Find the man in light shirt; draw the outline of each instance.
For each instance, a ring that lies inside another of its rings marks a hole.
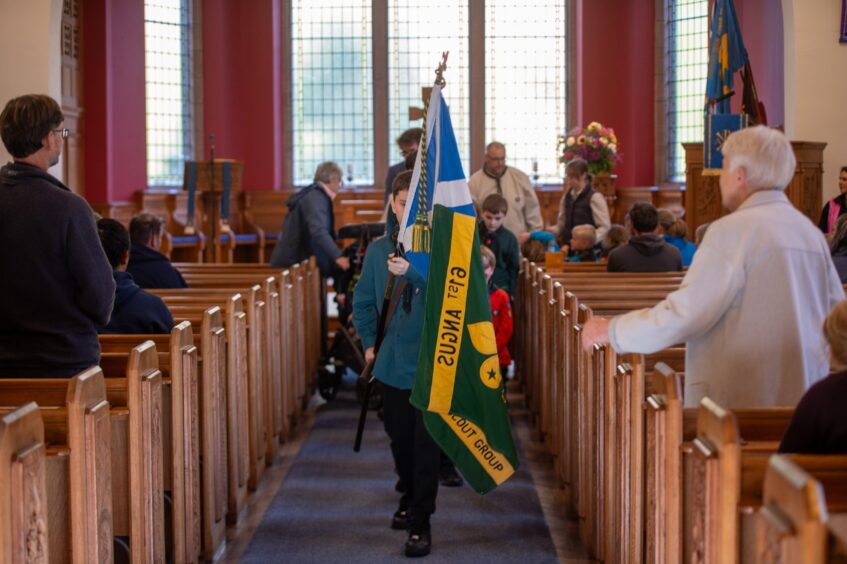
[[[821,328],[828,311],[845,296],[826,243],[822,233],[790,203],[784,192],[795,171],[796,163],[791,145],[781,132],[759,126],[732,133],[723,146],[724,164],[720,179],[721,202],[732,213],[710,224],[709,230],[679,289],[655,306],[610,319],[594,318],[584,328],[584,346],[608,341],[616,352],[650,353],[680,343],[686,343],[685,406],[696,406],[706,395],[726,408],[784,406],[794,406],[808,387],[828,373],[827,355]]]
[[[502,143],[493,141],[486,148],[485,161],[482,169],[475,172],[468,181],[469,189],[476,208],[480,211],[482,203],[489,194],[496,193],[504,197],[508,203],[508,211],[503,225],[518,238],[518,242],[522,243],[528,240],[531,232],[543,229],[543,223],[539,202],[532,185],[526,174],[515,168],[506,166],[506,149]]]

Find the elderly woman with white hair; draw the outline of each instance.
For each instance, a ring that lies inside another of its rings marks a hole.
[[[655,306],[610,319],[594,318],[585,327],[583,344],[588,347],[597,342],[609,342],[616,352],[651,353],[678,343],[686,343],[685,405],[696,406],[705,395],[727,408],[795,405],[806,389],[829,372],[821,326],[829,310],[845,296],[830,257],[828,246],[821,232],[791,204],[784,192],[795,171],[796,161],[790,144],[782,133],[759,125],[733,133],[723,145],[724,167],[719,178],[722,203],[731,213],[710,224],[709,231],[679,289]]]

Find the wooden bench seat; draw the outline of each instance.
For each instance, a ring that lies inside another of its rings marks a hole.
[[[100,438],[111,435],[110,448],[100,448],[96,452],[111,450],[111,468],[112,499],[129,500],[129,504],[115,504],[112,516],[112,531],[115,536],[129,538],[132,558],[138,561],[162,561],[165,557],[163,469],[162,464],[162,427],[160,418],[162,411],[162,376],[158,368],[155,346],[148,343],[135,349],[121,387],[113,394],[107,386],[105,392],[110,405],[110,432],[101,431]],[[69,379],[35,378],[17,379],[10,375],[0,380],[0,403],[11,406],[33,401],[45,406],[65,407],[67,402]],[[98,499],[96,495],[88,494],[89,501]],[[102,378],[100,368],[95,368],[97,374]],[[91,447],[83,447],[82,452],[88,452]]]
[[[204,311],[202,319],[193,325],[201,328],[197,333],[185,329],[192,326],[188,321],[178,324],[170,334],[152,335],[100,335],[100,342],[104,362],[124,362],[124,354],[138,343],[149,340],[156,344],[157,350],[166,351],[158,355],[160,369],[173,381],[176,369],[189,374],[196,363],[196,384],[192,385],[192,378],[182,378],[183,385],[173,387],[172,407],[183,405],[182,416],[190,415],[191,419],[182,424],[186,433],[200,433],[196,440],[185,437],[185,449],[174,448],[174,474],[178,472],[176,468],[180,451],[191,457],[194,444],[198,444],[204,463],[198,467],[199,461],[187,462],[186,472],[192,472],[201,477],[199,496],[202,531],[201,545],[204,558],[211,559],[224,544],[228,503],[228,483],[226,369],[225,332],[220,308],[214,307]],[[185,503],[188,508],[193,505],[193,486],[186,489]],[[171,417],[174,430],[179,424],[179,410],[171,408]],[[185,403],[192,404],[191,396],[196,386],[197,409],[189,409]],[[187,388],[180,401],[176,394],[183,388]],[[241,483],[241,490],[246,492],[246,476]],[[182,496],[175,496],[174,504],[175,510]]]

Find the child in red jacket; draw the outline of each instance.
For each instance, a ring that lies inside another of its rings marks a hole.
[[[505,291],[492,284],[492,277],[496,264],[495,256],[489,248],[483,245],[481,249],[484,272],[488,283],[489,295],[491,305],[492,321],[494,328],[499,360],[501,375],[504,379],[511,361],[508,349],[508,345],[513,331],[513,320],[509,294]]]

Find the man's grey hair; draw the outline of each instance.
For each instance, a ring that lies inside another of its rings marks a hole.
[[[572,229],[572,238],[588,241],[590,241],[592,245],[596,243],[596,231],[595,227],[589,224],[584,224],[576,226]]]
[[[340,180],[344,177],[341,168],[336,163],[329,161],[318,164],[314,177],[314,182],[319,182],[326,183],[330,182],[334,179]]]
[[[496,148],[501,149],[505,152],[506,151],[506,147],[505,146],[502,142],[496,141],[490,141],[486,146],[486,153],[487,153],[491,150],[489,149]]]
[[[755,126],[734,132],[728,138],[722,148],[726,168],[732,172],[744,166],[748,187],[753,190],[785,189],[793,177],[796,167],[796,159],[790,143],[782,132],[763,126]]]

